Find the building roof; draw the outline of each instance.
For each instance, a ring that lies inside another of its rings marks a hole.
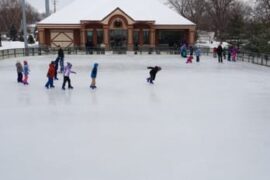
[[[87,20],[100,21],[117,8],[119,8],[136,21],[140,21],[149,20],[155,21],[155,24],[160,25],[193,25],[195,24],[183,17],[176,12],[171,9],[166,5],[157,0],[75,0],[74,2],[52,15],[40,22],[39,24],[79,24],[81,20]]]

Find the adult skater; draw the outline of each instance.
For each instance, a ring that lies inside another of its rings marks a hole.
[[[158,66],[154,66],[156,67],[147,67],[147,69],[150,69],[150,73],[149,71],[150,76],[151,77],[147,78],[147,82],[151,83],[152,85],[153,83],[153,82],[155,79],[157,72],[161,70],[162,68]]]
[[[90,87],[90,88],[95,89],[96,87],[96,80],[98,68],[98,63],[95,63],[93,68],[91,72],[91,76],[92,80]]]
[[[200,62],[201,50],[198,46],[195,51],[196,58],[196,62]]]
[[[58,71],[57,73],[59,64],[59,59],[58,56],[54,62],[54,71],[55,69],[54,78],[56,80],[58,80],[58,76],[57,78]]]
[[[76,74],[77,73],[71,70],[72,66],[72,64],[68,62],[64,69],[64,77],[63,82],[62,89],[65,90],[65,85],[67,81],[68,83],[68,87],[69,89],[73,89],[73,87],[71,85],[70,74],[72,73]]]
[[[62,48],[60,47],[62,46],[57,46],[59,47],[58,54],[59,61],[60,65],[60,72],[63,73],[64,69],[64,52]]]
[[[19,83],[23,83],[23,68],[22,64],[18,61],[16,64],[17,74],[17,82]]]
[[[47,89],[56,87],[53,85],[53,81],[55,76],[55,62],[53,61],[49,64],[49,68],[47,74],[48,80],[45,86]]]
[[[29,66],[27,61],[24,61],[23,72],[24,76],[23,81],[24,85],[28,85],[29,84],[28,81],[28,77],[30,70],[29,71]]]
[[[220,44],[217,49],[218,61],[219,63],[223,63],[223,49],[221,45],[222,44]]]

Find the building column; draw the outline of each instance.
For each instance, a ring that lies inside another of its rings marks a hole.
[[[104,25],[103,27],[104,33],[104,41],[105,49],[108,50],[109,50],[109,26],[108,25]]]
[[[155,46],[155,36],[156,38],[155,34],[155,30],[156,29],[152,28],[150,30],[150,47],[154,48]]]
[[[85,34],[86,31],[83,27],[80,32],[81,42],[81,47],[85,47],[86,41],[86,37],[85,39],[86,33]]]
[[[195,41],[195,30],[191,29],[190,28],[188,32],[189,32],[188,38],[189,38],[188,42],[190,45],[194,45]]]
[[[128,26],[128,50],[131,51],[133,50],[134,43],[133,42],[133,26]]]
[[[39,43],[42,47],[43,46],[45,45],[45,30],[43,29],[38,29],[38,33]]]

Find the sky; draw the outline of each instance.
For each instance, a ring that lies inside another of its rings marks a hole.
[[[26,0],[26,2],[27,2],[37,9],[40,12],[45,12],[45,0]],[[67,5],[73,1],[75,0],[56,0],[56,4],[57,4],[56,8],[59,9],[60,9]],[[53,9],[53,4],[54,0],[50,0],[50,5],[52,11]]]
[[[37,9],[40,12],[45,12],[45,0],[26,0],[26,2],[27,2]],[[61,9],[62,8],[69,4],[73,1],[76,1],[74,0],[55,0],[57,4],[57,10]],[[52,9],[53,11],[53,4],[54,0],[50,0],[51,11]],[[241,0],[248,3],[250,3],[254,2],[254,0]]]

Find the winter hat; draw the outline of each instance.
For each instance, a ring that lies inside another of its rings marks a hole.
[[[24,64],[27,64],[27,61],[25,59]]]
[[[94,63],[94,67],[98,67],[98,63]]]

